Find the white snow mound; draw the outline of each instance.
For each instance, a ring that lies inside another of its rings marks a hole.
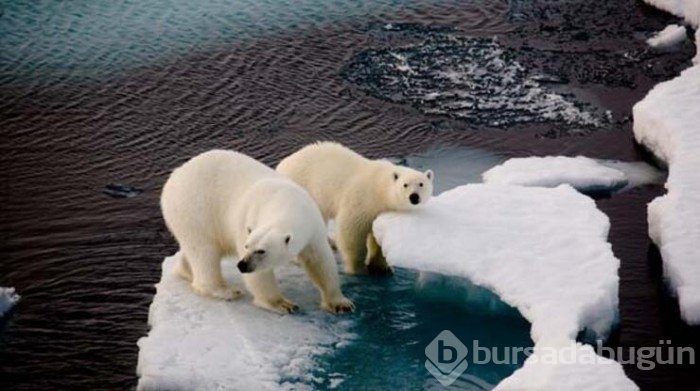
[[[662,30],[657,33],[646,41],[651,47],[658,48],[665,48],[674,46],[684,41],[687,35],[685,26],[677,25],[673,24],[669,25]]]
[[[510,185],[554,187],[564,184],[568,184],[581,191],[598,191],[605,190],[614,191],[627,185],[628,181],[624,173],[618,169],[606,166],[593,159],[581,156],[574,157],[556,156],[541,157],[512,158],[500,165],[494,167],[482,174],[483,182],[488,183]]]
[[[532,324],[531,335],[537,349],[546,346],[562,347],[572,343],[580,330],[586,329],[604,339],[617,319],[619,261],[613,254],[607,239],[609,224],[607,217],[596,208],[594,201],[566,185],[550,188],[479,184],[472,184],[453,189],[433,198],[422,208],[411,213],[391,213],[381,215],[374,223],[373,230],[390,264],[414,269],[463,277],[498,294],[506,303],[518,309]],[[498,389],[557,390],[580,390],[574,385],[586,381],[586,390],[636,390],[636,386],[625,377],[620,365],[616,362],[585,364],[533,365],[531,356],[523,368],[502,383]]]
[[[162,279],[156,286],[157,292],[151,305],[149,315],[150,333],[138,341],[140,350],[137,371],[140,376],[138,390],[255,390],[302,389],[318,380],[313,377],[317,357],[329,352],[335,346],[354,337],[347,332],[351,324],[341,316],[324,313],[319,306],[320,297],[300,267],[292,265],[279,268],[280,289],[301,307],[300,312],[293,315],[283,316],[252,306],[250,295],[238,300],[229,302],[200,297],[193,293],[186,282],[174,275],[173,269],[177,261],[177,255],[164,260]],[[224,260],[222,264],[226,280],[243,289],[243,284],[233,262]]]
[[[656,85],[645,98],[636,104],[633,109],[635,138],[638,142],[644,145],[669,166],[669,174],[666,184],[667,194],[652,201],[648,207],[649,234],[660,250],[664,265],[664,272],[670,286],[678,297],[682,318],[691,325],[700,325],[700,249],[697,245],[700,237],[700,64],[686,70],[677,78]]]
[[[20,299],[20,295],[16,293],[14,288],[10,287],[0,287],[0,318],[6,313],[12,308],[13,308]]]

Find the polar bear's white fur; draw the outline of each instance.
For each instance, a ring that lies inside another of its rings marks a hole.
[[[372,232],[372,222],[382,212],[414,209],[424,203],[432,196],[433,186],[433,174],[431,170],[422,173],[413,169],[396,165],[384,160],[370,160],[337,143],[321,142],[306,146],[283,160],[277,167],[277,171],[287,175],[307,190],[319,206],[326,221],[335,219],[337,227],[337,245],[343,257],[346,273],[362,273],[366,271],[377,274],[387,274],[391,271]]]
[[[311,279],[321,292],[323,309],[333,312],[344,312],[353,310],[353,304],[341,293],[337,268],[332,251],[326,239],[326,232],[322,215],[306,191],[287,178],[248,156],[232,151],[214,150],[196,156],[174,171],[164,186],[161,198],[161,207],[166,224],[180,245],[181,259],[176,271],[180,276],[189,281],[195,293],[230,300],[242,295],[240,291],[226,284],[221,273],[221,258],[229,254],[239,258],[238,267],[243,274],[245,285],[254,297],[254,304],[267,309],[283,313],[292,312],[298,307],[279,292],[273,271],[273,267],[297,257]]]

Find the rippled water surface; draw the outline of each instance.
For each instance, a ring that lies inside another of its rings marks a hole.
[[[158,206],[159,189],[170,170],[194,154],[216,147],[237,149],[272,165],[303,144],[323,138],[339,141],[370,157],[393,157],[410,165],[434,167],[441,189],[477,179],[480,171],[509,157],[554,154],[582,154],[601,159],[642,160],[647,156],[632,143],[631,108],[655,83],[669,78],[688,65],[694,49],[689,41],[673,52],[652,52],[645,46],[643,37],[677,20],[631,0],[510,1],[502,0],[456,1],[213,1],[38,2],[4,0],[0,8],[0,286],[15,286],[23,299],[0,335],[0,388],[15,390],[85,389],[96,390],[132,389],[136,383],[137,339],[147,333],[147,315],[163,257],[174,253],[177,247],[163,225]],[[597,202],[612,220],[611,241],[620,260],[620,326],[609,342],[613,346],[655,346],[660,338],[700,348],[698,330],[682,326],[674,302],[663,289],[659,259],[646,234],[645,204],[663,192],[661,185],[644,185]],[[644,389],[697,390],[700,386],[696,368],[663,366],[645,372],[627,364],[626,373]],[[374,318],[360,318],[368,330],[363,340],[368,348],[388,341],[385,354],[401,353],[402,343],[389,325],[372,334]],[[453,302],[447,312],[435,312],[435,322],[413,328],[411,336],[433,333],[439,322],[459,327],[472,316]],[[423,314],[450,287],[415,290],[404,303]],[[388,295],[401,295],[411,277],[383,280],[376,288]],[[389,321],[401,322],[401,307],[376,306],[356,316],[400,314]],[[480,324],[500,327],[497,313],[479,313]],[[492,385],[514,368],[500,370],[489,381]],[[345,378],[339,387],[361,387],[353,378]],[[362,302],[362,291],[350,281],[349,290]],[[347,371],[346,363],[333,362],[333,371]],[[361,354],[348,346],[347,357]]]

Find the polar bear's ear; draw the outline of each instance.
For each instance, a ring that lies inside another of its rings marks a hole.
[[[252,231],[251,227],[247,226],[249,227],[246,227],[247,233],[250,234],[252,233]]]
[[[285,244],[288,245],[290,244],[292,237],[292,235],[290,234],[286,234],[284,240],[285,240]]]
[[[433,171],[429,169],[430,170],[425,171],[424,173],[428,179],[432,181],[433,177]]]
[[[396,181],[400,178],[399,177],[398,173],[394,172],[393,175],[394,181]]]

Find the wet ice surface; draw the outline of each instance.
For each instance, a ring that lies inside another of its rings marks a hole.
[[[471,349],[474,339],[481,346],[502,349],[509,346],[528,348],[533,344],[528,336],[529,324],[514,310],[489,291],[458,278],[398,268],[392,278],[378,278],[367,276],[343,276],[343,291],[359,307],[355,314],[331,315],[319,309],[318,294],[302,270],[293,264],[283,265],[277,273],[283,293],[300,305],[299,313],[283,316],[254,307],[248,296],[230,303],[196,296],[172,271],[177,255],[164,260],[163,273],[149,315],[150,333],[139,341],[139,390],[297,389],[333,389],[348,390],[378,387],[386,389],[432,389],[439,384],[424,368],[425,348],[443,329],[450,329]],[[452,387],[465,390],[489,389],[522,365],[524,358],[522,354],[510,364],[473,364]],[[231,260],[223,262],[226,279],[241,285],[240,276]]]
[[[501,45],[497,38],[480,38],[470,37],[450,28],[417,26],[408,24],[387,24],[380,28],[386,34],[396,33],[407,34],[419,39],[420,43],[388,48],[366,50],[358,54],[344,70],[344,76],[369,94],[398,103],[409,103],[426,114],[444,115],[465,120],[472,124],[498,128],[505,128],[519,124],[544,123],[558,123],[588,128],[599,128],[608,123],[610,119],[594,108],[565,97],[544,85],[542,81],[558,83],[563,81],[554,76],[530,74],[517,60],[514,52]]]
[[[188,284],[172,272],[178,259],[178,254],[163,261],[163,274],[149,312],[150,333],[138,342],[140,349],[137,371],[140,377],[138,390],[172,390],[277,389],[283,383],[313,384],[316,380],[314,373],[318,356],[329,353],[356,337],[349,332],[350,316],[328,314],[320,309],[318,293],[301,268],[291,264],[285,265],[276,272],[282,292],[301,308],[298,314],[284,316],[252,306],[251,295],[231,302],[202,297],[193,293]],[[226,259],[221,263],[225,278],[240,289],[244,285],[232,259]]]

